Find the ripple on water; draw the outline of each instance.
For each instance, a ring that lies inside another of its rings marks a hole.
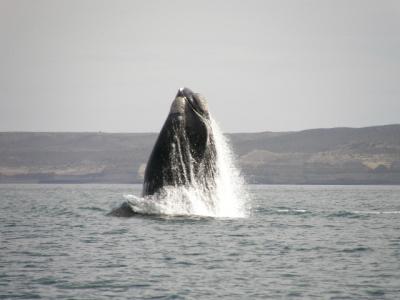
[[[360,247],[348,248],[342,249],[341,252],[348,253],[366,252],[374,251],[373,250],[372,248],[359,246]]]
[[[111,206],[121,203],[124,194],[141,192],[141,187],[108,185],[92,186],[58,186],[12,187],[14,198],[4,198],[1,193],[11,188],[0,184],[0,240],[0,298],[107,299],[157,299],[283,299],[288,298],[321,299],[398,299],[400,229],[399,209],[400,187],[320,187],[256,186],[252,191],[255,196],[252,205],[254,209],[246,219],[181,216],[137,216],[126,219],[106,217]]]
[[[105,209],[100,207],[88,206],[84,206],[86,207],[79,207],[80,210],[86,210],[98,212],[107,212],[109,211]]]

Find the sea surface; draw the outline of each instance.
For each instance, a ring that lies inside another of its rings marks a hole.
[[[0,298],[35,299],[294,299],[400,299],[400,186],[247,186],[250,197],[246,218],[220,218],[189,216],[150,215],[127,218],[107,216],[110,211],[123,203],[125,194],[140,195],[141,185],[0,185]]]

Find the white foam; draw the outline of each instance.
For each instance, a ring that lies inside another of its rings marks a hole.
[[[277,209],[276,211],[281,213],[282,211],[282,213],[285,212],[291,212],[300,213],[304,213],[308,212],[307,210],[303,209]]]

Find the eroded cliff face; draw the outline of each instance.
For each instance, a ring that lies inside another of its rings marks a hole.
[[[400,184],[400,124],[363,128],[348,128],[316,129],[297,132],[274,132],[227,134],[236,155],[238,164],[249,183],[290,184]],[[40,182],[53,183],[60,182],[83,183],[143,183],[143,171],[157,134],[153,133],[138,134],[78,133],[0,133],[0,183],[13,182]]]
[[[138,183],[142,181],[140,174],[140,166],[147,160],[151,146],[156,138],[156,134],[118,134],[96,133],[0,133],[0,182],[44,182],[48,183],[59,182],[88,183],[92,182],[105,183]]]

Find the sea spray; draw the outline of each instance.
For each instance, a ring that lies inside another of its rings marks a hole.
[[[219,217],[245,217],[247,214],[246,206],[248,201],[248,196],[245,190],[244,180],[235,164],[234,156],[225,136],[224,136],[217,123],[212,117],[211,120],[211,125],[215,141],[217,154],[217,161],[216,194],[214,197],[215,205],[215,215]]]
[[[239,171],[234,163],[234,156],[225,136],[224,136],[215,120],[210,117],[212,133],[214,138],[216,150],[216,170],[213,187],[211,189],[204,186],[204,178],[202,181],[191,180],[191,184],[174,186],[164,186],[160,192],[151,196],[139,197],[132,195],[125,195],[128,204],[134,212],[142,214],[171,215],[191,215],[215,217],[239,218],[248,216],[246,208],[248,197],[244,187],[244,181]]]

